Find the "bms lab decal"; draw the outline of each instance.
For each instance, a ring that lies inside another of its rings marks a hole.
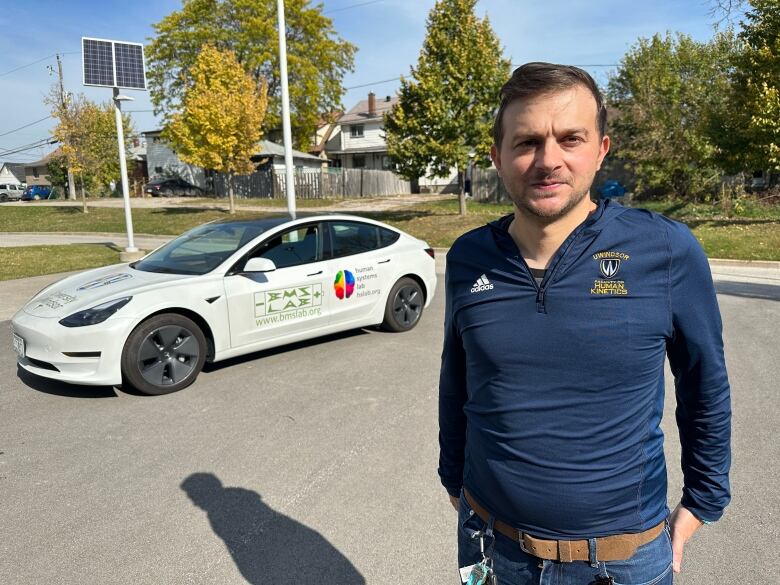
[[[601,278],[595,279],[593,286],[589,292],[593,295],[612,295],[625,296],[629,294],[624,280],[617,280],[622,264],[630,259],[630,256],[622,252],[612,251],[605,251],[594,254],[592,258],[598,262],[598,267]]]
[[[308,285],[260,292],[254,293],[254,314],[257,326],[277,323],[289,320],[321,315],[322,293],[321,283]]]

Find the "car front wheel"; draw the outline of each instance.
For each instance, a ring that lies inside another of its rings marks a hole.
[[[188,386],[195,381],[205,362],[207,346],[205,336],[197,324],[190,319],[178,314],[169,313],[157,315],[143,322],[131,333],[124,347],[122,358],[122,372],[124,382],[141,393],[152,395],[160,395],[175,392]]]
[[[388,296],[385,311],[385,315],[382,327],[386,330],[394,332],[401,332],[410,330],[418,323],[423,311],[425,301],[421,286],[413,278],[405,277],[398,280],[391,290]]]

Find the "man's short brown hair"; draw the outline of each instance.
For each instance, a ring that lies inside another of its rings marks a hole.
[[[503,136],[503,130],[502,117],[508,105],[515,100],[528,98],[564,90],[580,85],[589,90],[595,99],[597,107],[597,125],[601,138],[606,134],[607,116],[607,110],[601,93],[592,77],[585,71],[578,67],[540,62],[529,62],[516,69],[510,78],[503,86],[501,90],[501,101],[493,126],[493,137],[495,145],[500,147]]]

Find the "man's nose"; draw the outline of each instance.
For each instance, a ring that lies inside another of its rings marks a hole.
[[[543,141],[537,150],[535,164],[536,168],[547,172],[554,171],[562,165],[562,152],[557,140],[552,139]]]

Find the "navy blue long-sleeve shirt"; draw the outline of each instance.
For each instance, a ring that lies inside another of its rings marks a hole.
[[[540,285],[536,283],[508,231],[511,215],[459,237],[447,255],[445,328],[440,381],[440,479],[450,495],[457,495],[463,486],[500,520],[537,537],[567,539],[644,531],[668,516],[666,471],[661,424],[664,396],[664,360],[668,356],[675,379],[684,482],[682,504],[703,521],[718,520],[730,498],[728,475],[730,464],[730,390],[724,361],[721,320],[707,259],[688,227],[656,214],[605,201],[560,246]]]

